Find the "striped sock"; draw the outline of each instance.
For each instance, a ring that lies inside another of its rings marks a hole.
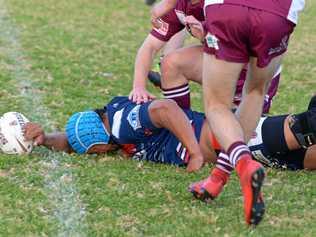
[[[223,152],[221,152],[218,157],[216,163],[216,167],[222,171],[223,171],[229,175],[230,175],[234,168],[231,164],[229,158],[227,154]]]
[[[251,153],[248,146],[243,142],[241,141],[237,141],[231,145],[227,151],[227,153],[229,157],[230,164],[232,164],[234,168],[235,167],[239,160],[243,155],[247,155],[247,157],[251,157]]]
[[[190,109],[190,91],[189,84],[187,83],[183,85],[177,87],[171,88],[166,89],[162,88],[162,92],[165,98],[175,100],[179,106],[183,109]]]

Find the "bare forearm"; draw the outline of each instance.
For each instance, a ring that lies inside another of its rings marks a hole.
[[[63,151],[69,153],[71,152],[71,149],[68,143],[67,137],[66,137],[65,133],[59,132],[57,133],[53,133],[45,135],[45,139],[43,144],[42,145],[52,150],[59,151]]]
[[[155,5],[155,6],[152,10],[152,14],[153,16],[158,18],[163,16],[169,12],[175,7],[177,0],[163,0]]]
[[[188,150],[188,151],[191,156],[194,155],[201,154],[201,152],[191,124],[186,115],[183,111],[176,103],[172,101],[161,100],[156,102],[152,104],[150,108],[151,114],[151,118],[156,126],[165,128],[172,132]]]
[[[134,78],[133,86],[136,87],[145,87],[147,78],[147,76],[151,68],[154,58],[159,50],[163,47],[164,43],[159,41],[152,36],[150,34],[146,39],[143,44],[138,51],[135,61]]]

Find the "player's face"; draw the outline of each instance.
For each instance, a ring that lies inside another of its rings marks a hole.
[[[97,144],[99,145],[95,145],[90,148],[87,152],[89,154],[102,154],[106,153],[110,151],[113,151],[116,147],[114,145],[110,144]]]

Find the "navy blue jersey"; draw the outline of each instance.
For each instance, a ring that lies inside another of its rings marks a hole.
[[[111,134],[113,141],[119,144],[135,144],[135,149],[132,158],[140,160],[147,160],[155,162],[172,164],[180,166],[186,164],[190,158],[186,148],[179,141],[170,131],[164,128],[156,128],[151,121],[148,110],[149,106],[153,102],[149,102],[138,105],[129,100],[127,97],[115,97],[106,105],[107,114],[109,119]],[[204,114],[196,112],[190,110],[186,110],[185,113],[188,117],[194,130],[196,138],[199,140],[203,122],[205,118]]]

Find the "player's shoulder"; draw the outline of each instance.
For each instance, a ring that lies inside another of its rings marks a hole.
[[[111,110],[118,110],[122,108],[127,106],[128,104],[132,103],[127,96],[116,96],[112,98],[106,105],[108,111]]]

